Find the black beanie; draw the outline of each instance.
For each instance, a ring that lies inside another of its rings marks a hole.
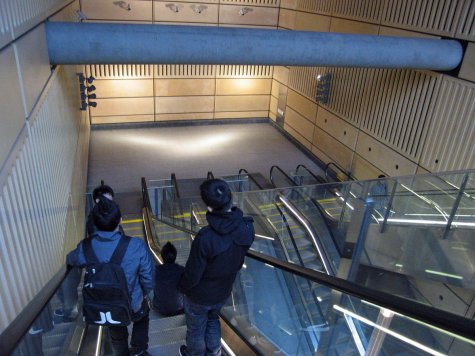
[[[231,191],[227,183],[220,179],[210,179],[202,183],[200,187],[201,195],[202,199],[206,205],[210,207],[214,210],[227,210],[231,207],[232,197]]]

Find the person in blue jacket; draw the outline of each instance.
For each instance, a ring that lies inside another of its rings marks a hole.
[[[163,247],[161,251],[161,256],[164,263],[155,267],[155,280],[154,291],[153,306],[162,316],[171,316],[181,314],[183,313],[183,294],[177,290],[177,284],[183,273],[184,267],[175,263],[177,255],[177,251],[173,243],[167,242]]]
[[[192,243],[190,253],[182,276],[178,285],[178,289],[185,294],[184,303],[187,329],[186,344],[179,348],[180,355],[221,355],[221,333],[218,313],[230,295],[236,275],[243,265],[245,255],[254,240],[253,218],[243,216],[243,212],[238,207],[232,207],[232,197],[230,189],[225,181],[218,179],[211,179],[204,182],[200,185],[201,196],[208,209],[206,216],[208,226],[203,227],[196,236]]]
[[[138,238],[132,237],[130,241],[122,261],[121,266],[125,274],[133,313],[132,317],[133,327],[130,354],[128,344],[128,330],[126,326],[109,326],[114,351],[116,356],[129,355],[148,355],[149,309],[147,295],[153,288],[153,262],[144,241]],[[98,230],[91,235],[91,244],[95,254],[100,262],[107,262],[111,257],[123,233],[119,229],[121,218],[121,213],[117,203],[100,195],[92,213],[94,223]],[[87,263],[84,255],[82,241],[77,247],[67,255],[67,265],[75,267],[84,267]]]

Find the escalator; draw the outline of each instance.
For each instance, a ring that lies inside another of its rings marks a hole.
[[[439,310],[394,296],[385,294],[330,276],[309,270],[283,260],[276,251],[275,237],[268,230],[268,236],[257,239],[246,259],[245,265],[236,281],[232,296],[222,312],[222,318],[225,324],[235,330],[257,354],[266,354],[275,353],[293,355],[309,355],[315,353],[333,355],[345,354],[354,355],[369,353],[386,355],[403,354],[450,353],[444,341],[447,336],[429,325],[416,322],[411,317],[422,318],[431,325],[436,324],[440,326]],[[326,303],[320,303],[321,313],[325,318],[323,323],[316,323],[309,311],[303,312],[303,306],[294,302],[298,299],[299,289],[294,286],[304,286],[306,283],[309,290],[318,291],[315,295],[315,299],[326,299]],[[454,337],[451,344],[473,353],[474,342]],[[466,335],[468,326],[473,327],[473,321],[450,315],[463,325],[458,332]],[[245,199],[237,197],[237,201],[242,202],[241,208],[245,209],[246,213],[256,214],[248,205],[244,204]],[[187,237],[198,230],[183,230]],[[399,313],[396,314],[387,310],[383,306]],[[342,290],[341,286],[352,287]],[[450,322],[451,327],[457,324]]]

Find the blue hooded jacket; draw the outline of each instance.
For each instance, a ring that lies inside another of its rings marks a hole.
[[[138,238],[132,237],[127,248],[126,252],[122,261],[121,266],[124,271],[126,278],[133,311],[136,312],[140,310],[144,298],[153,288],[153,269],[154,265],[144,241]],[[121,231],[106,232],[108,231],[96,231],[91,237],[92,239],[91,244],[96,256],[100,262],[105,262],[109,261],[118,243],[121,236]],[[86,264],[82,243],[79,243],[77,247],[67,255],[67,264],[71,266],[83,268]]]

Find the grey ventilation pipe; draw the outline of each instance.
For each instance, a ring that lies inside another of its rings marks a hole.
[[[454,69],[460,62],[463,54],[462,46],[456,40],[446,40],[347,34],[282,30],[218,27],[96,23],[73,23],[47,22],[46,29],[49,55],[51,64],[227,64],[262,65],[313,66],[392,68],[404,68],[446,70]]]

